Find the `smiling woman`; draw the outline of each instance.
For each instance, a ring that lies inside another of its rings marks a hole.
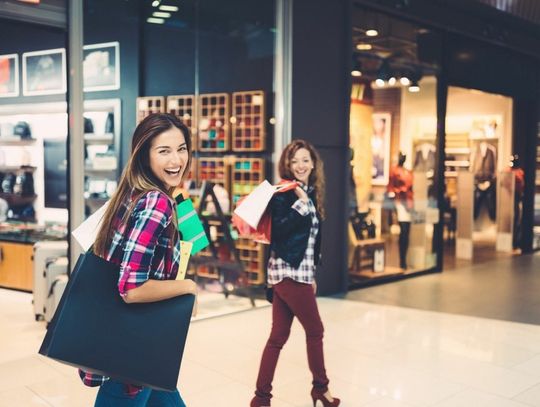
[[[132,150],[118,187],[107,208],[94,247],[94,252],[105,259],[120,266],[118,293],[126,303],[155,302],[186,294],[196,294],[197,288],[193,280],[176,280],[180,258],[180,242],[172,192],[183,180],[191,161],[191,140],[188,128],[175,116],[168,114],[151,114],[138,125],[133,135]],[[81,371],[80,375],[85,385],[100,386],[95,406],[118,405],[120,399],[124,405],[135,406],[157,403],[168,406],[180,407],[185,406],[178,392],[169,393],[119,382],[103,376]]]

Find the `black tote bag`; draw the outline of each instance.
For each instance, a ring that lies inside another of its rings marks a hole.
[[[118,292],[119,266],[109,262],[89,251],[79,258],[40,348],[39,353],[61,362],[84,370],[113,378],[122,382],[163,390],[172,391],[176,389],[182,356],[189,327],[194,301],[194,295],[185,295],[158,302],[129,304],[124,302]]]

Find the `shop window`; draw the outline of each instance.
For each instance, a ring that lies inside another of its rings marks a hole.
[[[438,66],[436,47],[438,33],[380,14],[356,8],[353,17],[353,40],[352,87],[350,121],[351,173],[349,235],[349,274],[351,287],[436,268],[438,254],[434,240],[437,226],[444,221],[446,214],[439,210],[436,187],[437,171],[436,167],[437,159],[436,77]]]

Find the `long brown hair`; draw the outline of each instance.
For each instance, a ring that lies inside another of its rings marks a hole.
[[[324,170],[323,163],[315,147],[310,143],[301,139],[294,140],[286,146],[281,155],[278,168],[279,174],[282,179],[287,179],[291,180],[295,179],[291,169],[291,161],[298,150],[303,148],[307,150],[310,154],[314,167],[309,176],[309,185],[314,187],[316,202],[316,208],[323,220],[325,216],[324,204],[325,184]]]
[[[165,193],[172,198],[173,188],[168,188],[155,176],[150,168],[149,157],[152,140],[164,132],[174,127],[178,128],[184,136],[188,153],[188,161],[183,169],[182,180],[187,176],[191,167],[192,149],[191,137],[188,127],[181,122],[175,115],[158,113],[149,115],[139,123],[134,132],[132,140],[131,154],[123,171],[117,189],[111,199],[103,217],[101,226],[94,244],[94,251],[97,255],[105,257],[109,248],[114,234],[113,221],[126,201],[130,201],[128,208],[124,213],[122,221],[127,222],[138,199],[144,193],[157,190]],[[173,210],[173,221],[169,226],[169,232],[172,238],[177,235],[177,226],[176,214]],[[131,201],[132,193],[135,198]]]

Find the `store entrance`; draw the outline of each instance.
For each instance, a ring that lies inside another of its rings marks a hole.
[[[524,175],[519,157],[512,154],[512,118],[513,101],[510,97],[457,87],[449,87],[447,101],[445,151],[445,200],[443,207],[444,269],[449,270],[465,265],[481,263],[501,257],[506,257],[519,252],[517,248],[519,242],[521,205]]]

